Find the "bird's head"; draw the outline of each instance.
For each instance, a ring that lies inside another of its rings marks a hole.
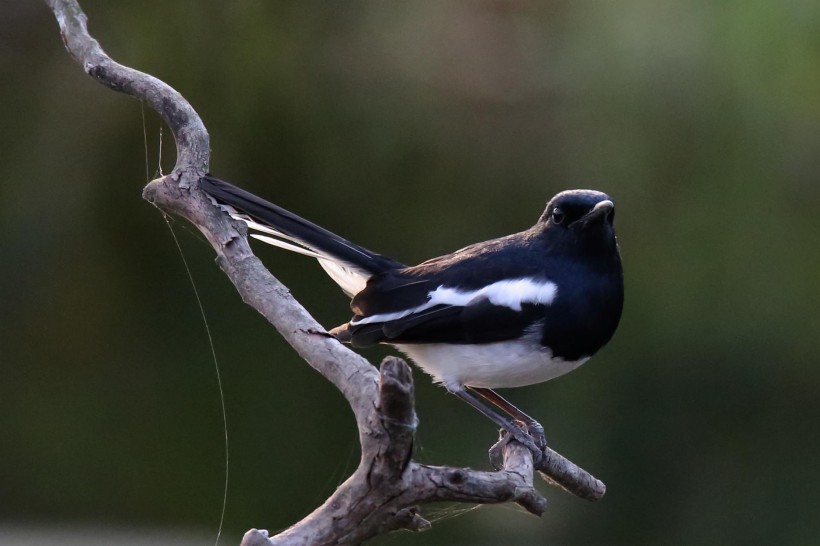
[[[614,216],[614,203],[607,194],[592,190],[568,190],[558,194],[550,200],[537,225],[545,233],[553,244],[563,244],[575,247],[615,247]]]

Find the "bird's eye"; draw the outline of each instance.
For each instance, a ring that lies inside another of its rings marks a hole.
[[[560,224],[564,221],[565,217],[564,213],[560,208],[556,207],[557,208],[554,208],[552,212],[551,217],[554,223],[559,224]]]

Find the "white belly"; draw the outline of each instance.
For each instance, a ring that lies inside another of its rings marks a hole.
[[[444,344],[417,344],[395,345],[398,349],[406,354],[416,364],[451,391],[465,385],[475,387],[496,388],[519,387],[547,381],[571,371],[587,361],[587,357],[572,362],[553,357],[550,350],[542,347],[533,340],[521,340],[500,342],[478,345]]]

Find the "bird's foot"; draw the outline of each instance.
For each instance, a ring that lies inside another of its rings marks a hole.
[[[533,464],[536,469],[544,458],[544,450],[547,444],[543,428],[540,424],[536,423],[529,425],[519,421],[515,421],[510,428],[504,428],[500,429],[500,436],[498,441],[489,449],[488,453],[491,464],[496,470],[500,470],[503,465],[503,449],[512,439],[520,443],[531,451],[533,460]]]
[[[528,433],[533,439],[536,445],[542,450],[547,447],[547,441],[543,426],[539,423],[534,421],[530,423],[526,423],[526,429]]]

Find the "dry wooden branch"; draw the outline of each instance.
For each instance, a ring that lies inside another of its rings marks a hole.
[[[218,263],[239,292],[243,300],[267,318],[301,357],[342,392],[355,414],[363,454],[358,469],[314,513],[272,538],[264,531],[251,530],[243,537],[243,546],[279,544],[284,545],[357,544],[373,536],[400,528],[423,530],[431,525],[417,513],[417,505],[435,501],[461,501],[471,503],[515,502],[533,514],[542,514],[547,501],[533,486],[532,457],[528,450],[513,441],[504,448],[504,469],[497,472],[422,465],[411,460],[416,423],[412,377],[407,363],[391,356],[384,361],[379,372],[363,358],[325,334],[324,330],[252,253],[245,236],[245,226],[231,220],[198,189],[198,181],[208,170],[210,155],[208,133],[197,113],[181,95],[157,78],[113,62],[87,32],[86,17],[75,0],[45,0],[56,16],[67,50],[91,77],[110,88],[143,100],[161,115],[174,134],[178,156],[173,172],[146,185],[143,196],[161,210],[184,217],[204,233],[216,252]],[[604,484],[550,449],[539,470],[552,482],[579,496],[594,499],[603,495]]]

